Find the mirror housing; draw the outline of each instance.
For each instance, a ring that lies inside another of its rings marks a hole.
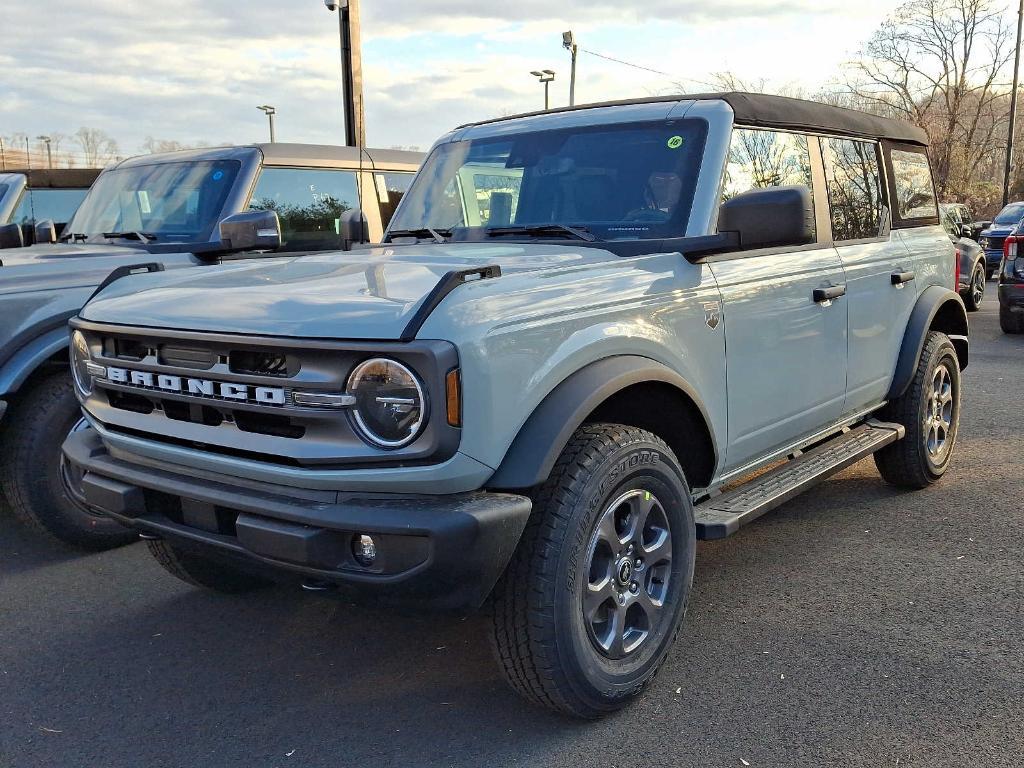
[[[275,250],[281,247],[283,238],[279,217],[275,211],[249,211],[230,215],[221,220],[219,228],[222,250],[230,252]]]
[[[16,223],[6,224],[0,227],[0,249],[20,248],[25,245],[22,227]]]
[[[342,250],[349,251],[355,244],[369,243],[369,233],[367,221],[363,216],[361,209],[357,207],[344,212],[339,216],[338,224]]]
[[[737,232],[740,250],[805,245],[813,242],[815,238],[815,215],[810,189],[803,185],[749,190],[720,205],[718,232]]]
[[[57,237],[56,226],[52,220],[46,219],[36,223],[34,229],[34,244],[51,244],[57,242]]]

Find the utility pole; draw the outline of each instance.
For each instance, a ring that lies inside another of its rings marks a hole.
[[[1022,35],[1022,25],[1024,25],[1024,0],[1021,0],[1019,6],[1015,58],[1008,131],[1008,135],[1003,194],[1003,207],[1009,203],[1010,179],[1013,159],[1018,90]]]
[[[31,171],[31,162],[30,145],[28,136],[26,134],[25,138],[26,156],[26,168]]]
[[[569,107],[575,106],[575,95],[576,75],[578,46],[575,40],[573,32],[571,30],[563,33],[563,47],[571,52],[571,67],[569,97]]]
[[[268,117],[269,123],[270,143],[275,143],[276,139],[275,130],[275,123],[276,107],[269,105],[257,106],[257,109],[264,112]]]
[[[547,111],[550,109],[549,88],[551,82],[555,81],[555,71],[548,69],[537,71],[531,71],[532,75],[538,78],[539,82],[544,85],[544,110]]]
[[[47,157],[48,168],[53,169],[52,153],[52,149],[51,145],[52,139],[48,136],[41,135],[37,136],[37,140],[43,141],[46,145]]]
[[[329,11],[338,11],[346,145],[364,147],[366,142],[361,59],[361,40],[359,6],[359,0],[324,0],[326,6]]]
[[[6,171],[6,159],[3,140],[0,136],[0,171]]]

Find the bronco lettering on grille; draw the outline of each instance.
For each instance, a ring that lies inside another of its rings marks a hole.
[[[258,386],[163,374],[107,366],[107,380],[112,383],[133,388],[162,391],[200,398],[244,402],[261,405],[282,406],[286,405],[286,397],[284,388]]]

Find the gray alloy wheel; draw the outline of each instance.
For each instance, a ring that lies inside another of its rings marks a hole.
[[[975,268],[971,278],[971,282],[965,297],[965,302],[966,308],[970,311],[975,311],[979,310],[984,299],[986,288],[986,275],[984,267],[979,263]]]
[[[599,519],[590,541],[588,559],[588,582],[581,601],[585,625],[591,640],[601,654],[611,659],[621,659],[638,651],[664,618],[665,599],[670,585],[672,557],[671,526],[661,502],[649,491],[634,489],[623,494],[610,503]]]
[[[942,467],[952,446],[952,432],[957,404],[954,397],[953,384],[949,370],[944,361],[935,368],[924,411],[923,433],[925,437],[925,446],[932,464]]]

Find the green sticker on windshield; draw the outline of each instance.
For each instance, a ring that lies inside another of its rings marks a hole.
[[[668,149],[678,149],[683,145],[684,141],[683,136],[676,135],[669,138],[667,142]]]

